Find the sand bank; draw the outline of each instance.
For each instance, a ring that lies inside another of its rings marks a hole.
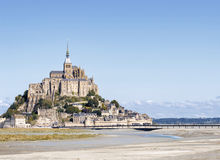
[[[118,159],[139,160],[178,160],[213,160],[220,160],[220,129],[164,129],[162,130],[153,131],[152,133],[156,134],[160,134],[180,136],[185,137],[185,138],[170,141],[154,142],[150,142],[142,144],[133,144],[129,145],[113,146],[93,148],[82,149],[78,150],[64,151],[36,152],[28,154],[0,155],[0,159],[30,159],[34,160],[41,159],[59,159],[92,160],[98,160],[104,159],[108,160],[113,159],[120,160]]]

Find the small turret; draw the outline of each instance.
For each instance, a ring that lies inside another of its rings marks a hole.
[[[85,73],[83,68],[82,71],[82,78],[85,79]]]
[[[79,65],[79,76],[80,80],[82,78],[81,75],[82,77],[81,71],[81,67]]]

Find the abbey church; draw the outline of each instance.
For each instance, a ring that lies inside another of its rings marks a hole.
[[[98,95],[98,87],[94,82],[93,78],[88,78],[85,73],[85,71],[79,67],[75,66],[72,65],[70,58],[69,52],[68,45],[67,46],[66,56],[63,67],[63,71],[51,71],[50,73],[50,77],[48,78],[44,78],[42,82],[42,83],[31,84],[29,85],[28,96],[29,101],[28,104],[27,112],[32,112],[35,105],[38,101],[38,100],[42,98],[42,99],[49,98],[53,100],[55,98],[55,94],[59,94],[61,96],[73,96],[84,97],[87,95],[90,90],[94,90]]]

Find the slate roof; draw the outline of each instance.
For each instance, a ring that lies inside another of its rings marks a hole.
[[[63,79],[63,81],[88,81],[85,79]]]
[[[50,74],[54,74],[52,73],[57,74],[63,74],[63,71],[51,71]]]

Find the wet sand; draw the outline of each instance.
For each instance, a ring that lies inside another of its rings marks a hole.
[[[34,160],[41,159],[60,159],[91,160],[104,159],[108,160],[113,159],[125,159],[132,160],[136,159],[141,160],[177,160],[220,160],[220,129],[163,129],[149,132],[133,131],[129,130],[127,131],[123,130],[113,131],[100,131],[98,132],[108,133],[106,137],[105,136],[93,139],[89,139],[82,142],[79,141],[78,148],[76,142],[65,142],[67,143],[54,142],[54,145],[42,145],[44,146],[43,150],[39,150],[40,146],[39,142],[36,143],[36,153],[33,149],[26,152],[16,151],[15,147],[20,147],[24,149],[28,147],[27,143],[20,142],[20,146],[18,142],[14,143],[10,143],[0,144],[0,159],[30,159]],[[34,146],[33,142],[29,142],[30,146]],[[173,137],[171,136],[179,136],[184,138]],[[60,146],[56,146],[57,144],[61,144]],[[6,152],[10,149],[10,153]],[[7,149],[2,149],[5,147]]]

